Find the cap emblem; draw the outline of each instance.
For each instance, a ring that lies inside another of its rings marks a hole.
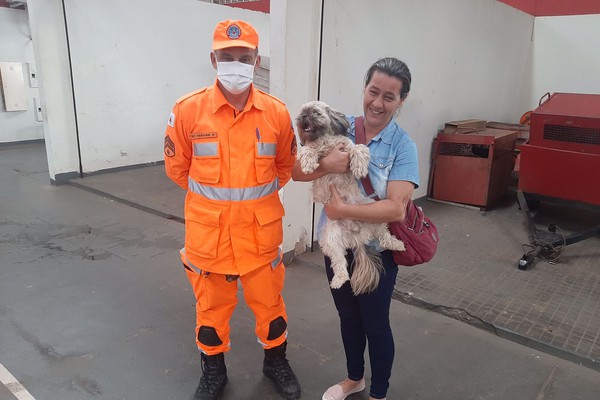
[[[228,38],[233,40],[237,39],[241,36],[241,32],[240,28],[236,25],[230,25],[227,29],[227,36]]]

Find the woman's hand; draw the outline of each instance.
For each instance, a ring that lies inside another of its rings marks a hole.
[[[319,160],[319,167],[314,172],[306,174],[302,172],[299,160],[296,161],[292,169],[291,175],[293,180],[296,181],[308,182],[319,178],[329,173],[346,173],[349,169],[350,155],[344,148],[344,144],[340,144],[332,149],[329,154]]]
[[[349,153],[345,149],[344,144],[339,144],[331,150],[329,154],[319,160],[319,164],[323,171],[327,173],[335,173],[339,174],[347,172],[349,170],[349,166],[350,158]]]
[[[329,219],[333,220],[344,219],[354,220],[372,223],[387,223],[393,221],[403,221],[405,214],[406,204],[411,197],[414,189],[414,183],[407,181],[392,181],[388,183],[387,190],[388,198],[382,200],[364,204],[351,204],[344,202],[334,185],[330,186],[331,198],[324,206],[324,211]]]
[[[334,185],[331,185],[330,188],[331,196],[328,202],[324,204],[324,211],[330,220],[335,220],[344,218],[343,212],[344,208],[347,204],[343,201]]]

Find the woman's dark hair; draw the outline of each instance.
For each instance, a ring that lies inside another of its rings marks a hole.
[[[404,62],[392,57],[386,57],[378,60],[370,66],[365,76],[365,87],[368,85],[375,71],[379,71],[402,81],[402,86],[400,96],[402,100],[406,98],[410,90],[411,76],[408,66]]]

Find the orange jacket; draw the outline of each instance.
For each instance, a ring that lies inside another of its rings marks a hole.
[[[165,166],[167,175],[187,191],[185,206],[185,246],[181,252],[182,262],[197,270],[242,275],[266,264],[278,262],[280,245],[283,237],[282,220],[284,210],[277,191],[289,181],[296,154],[296,143],[291,118],[283,102],[251,86],[248,102],[241,113],[228,103],[215,82],[213,86],[188,94],[177,101],[170,116],[165,137]]]

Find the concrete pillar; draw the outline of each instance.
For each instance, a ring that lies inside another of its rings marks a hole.
[[[321,0],[284,0],[271,2],[271,93],[286,102],[293,120],[294,120],[301,105],[318,97],[318,81],[320,33]],[[310,184],[292,181],[284,188],[282,196],[286,212],[284,220],[284,235],[283,250],[287,257],[304,252],[313,239],[313,205],[310,193]]]

